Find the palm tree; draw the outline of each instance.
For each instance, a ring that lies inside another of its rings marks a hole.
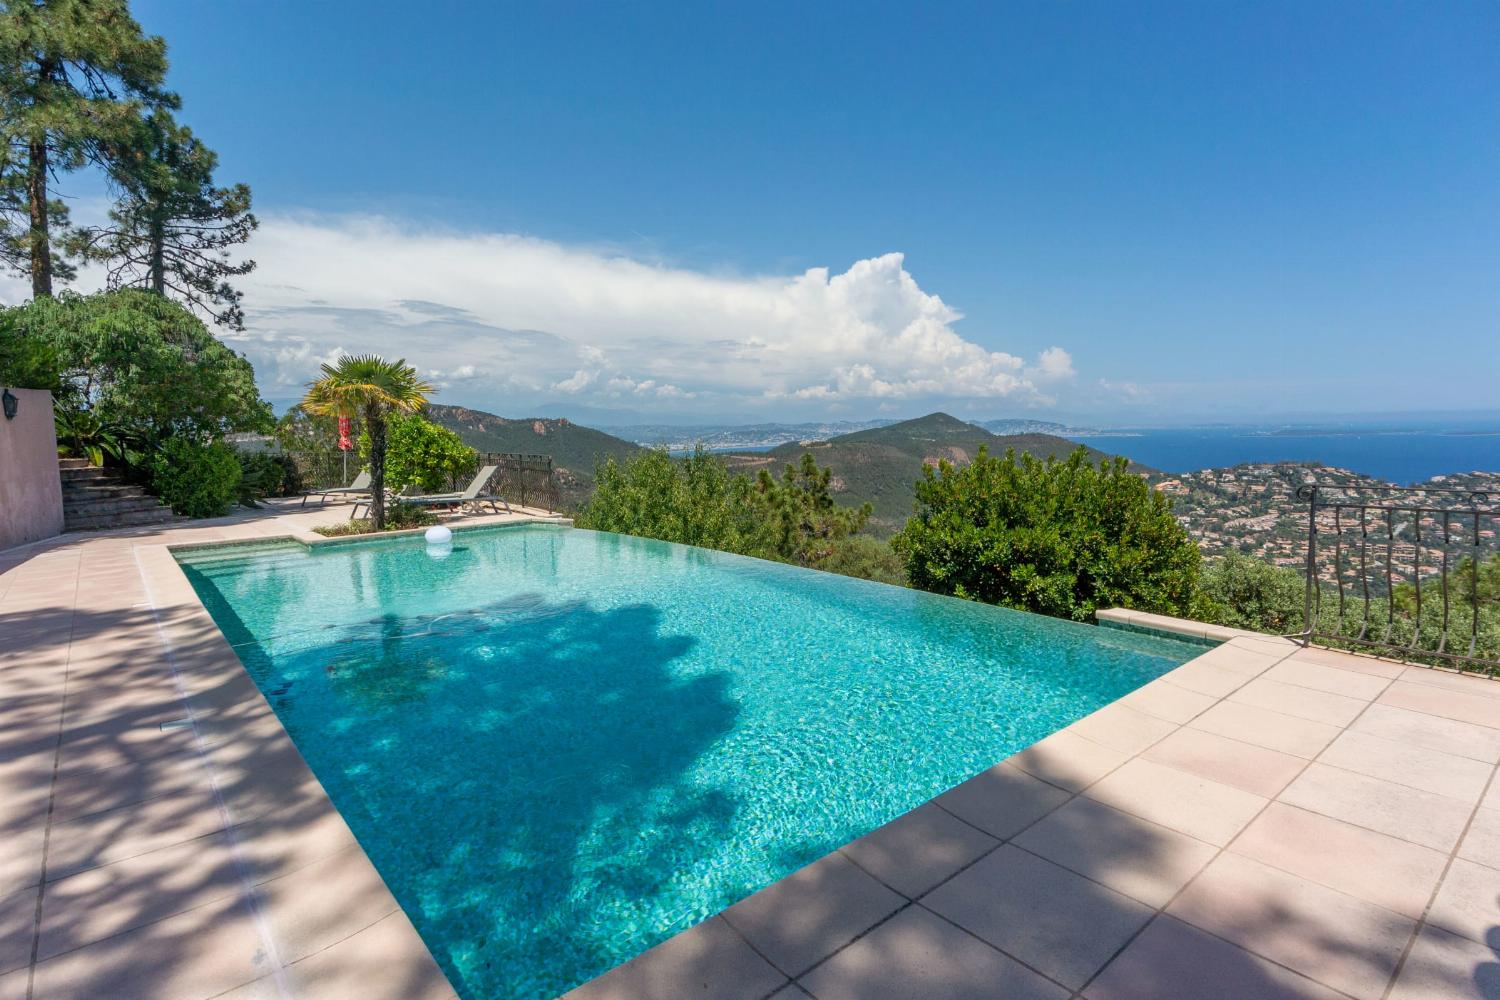
[[[423,408],[435,387],[420,378],[417,371],[402,359],[390,362],[374,355],[342,356],[335,365],[322,364],[323,377],[310,384],[302,405],[311,413],[334,416],[361,416],[370,441],[371,513],[375,530],[382,530],[385,522],[384,493],[386,438],[386,416],[393,412],[414,412]]]

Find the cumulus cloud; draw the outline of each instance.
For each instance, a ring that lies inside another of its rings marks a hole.
[[[230,340],[254,361],[268,395],[285,395],[312,377],[319,363],[347,350],[405,357],[441,385],[462,387],[466,402],[506,409],[505,401],[549,398],[724,401],[725,405],[775,407],[778,400],[815,404],[943,398],[1003,399],[1023,404],[1044,399],[1047,387],[1074,376],[1073,360],[1065,349],[1052,346],[1031,361],[969,341],[955,329],[963,315],[937,295],[920,288],[899,252],[857,261],[840,274],[826,267],[788,275],[723,275],[639,260],[617,253],[510,234],[455,233],[419,228],[385,218],[266,215],[249,251],[261,266],[243,281],[248,329]]]

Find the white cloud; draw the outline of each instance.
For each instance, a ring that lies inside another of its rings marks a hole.
[[[1072,358],[1060,346],[1047,349],[1029,364],[1016,355],[983,347],[956,332],[960,312],[917,284],[898,252],[858,261],[841,274],[819,267],[794,275],[729,276],[644,262],[619,254],[510,234],[457,233],[418,228],[382,218],[292,216],[266,215],[249,251],[260,267],[243,281],[248,330],[229,339],[255,363],[267,394],[285,397],[314,375],[318,363],[346,350],[403,357],[444,385],[461,383],[469,402],[551,398],[716,401],[728,406],[772,408],[778,400],[820,404],[936,398],[1007,399],[1023,403],[1043,400],[1042,388],[1073,376]]]

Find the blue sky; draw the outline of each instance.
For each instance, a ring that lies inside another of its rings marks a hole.
[[[263,372],[268,396],[288,396],[330,350],[405,352],[444,383],[444,398],[516,415],[547,406],[610,408],[661,418],[909,415],[929,410],[1146,423],[1328,411],[1493,408],[1500,367],[1500,5],[1493,3],[686,4],[676,5],[135,2],[138,18],[167,39],[184,118],[222,154],[221,179],[249,181],[264,220],[245,348]]]

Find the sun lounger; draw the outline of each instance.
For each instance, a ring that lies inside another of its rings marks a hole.
[[[508,503],[498,496],[483,492],[499,466],[491,465],[482,468],[463,492],[395,497],[393,505],[432,507],[440,506],[477,507],[487,507],[495,513],[500,513],[502,504],[506,512],[510,510]],[[352,517],[357,517],[360,506],[368,507],[368,499],[356,504]]]
[[[367,471],[363,471],[358,474],[350,485],[346,487],[337,487],[321,490],[306,491],[301,494],[302,498],[301,506],[305,506],[309,497],[316,497],[320,499],[320,503],[326,503],[329,498],[356,498],[369,496],[371,477]]]

